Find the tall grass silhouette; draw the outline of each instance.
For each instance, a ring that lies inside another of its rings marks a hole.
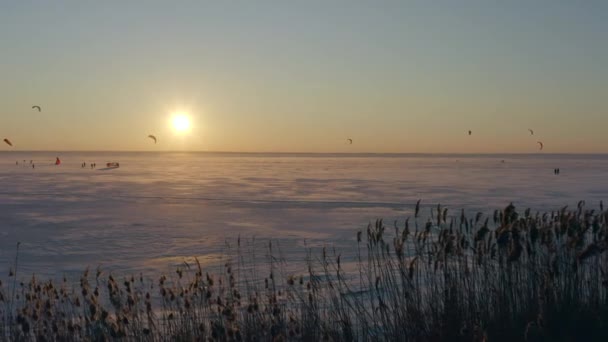
[[[533,341],[608,340],[608,252],[608,213],[600,204],[600,210],[586,209],[583,201],[574,210],[563,209],[548,213],[518,212],[512,204],[487,216],[481,213],[468,217],[464,211],[450,216],[448,210],[439,206],[432,208],[428,219],[421,219],[420,202],[416,205],[414,217],[387,228],[381,219],[369,225],[366,231],[353,232],[354,250],[306,249],[303,272],[296,271],[282,256],[282,250],[272,243],[237,239],[224,264],[210,273],[196,259],[178,268],[172,276],[160,275],[153,282],[141,276],[118,277],[100,270],[84,272],[77,284],[67,279],[42,281],[34,277],[10,288],[0,284],[0,336],[6,340],[74,341],[79,340],[282,341],[286,340],[365,341],[389,340],[394,341]]]

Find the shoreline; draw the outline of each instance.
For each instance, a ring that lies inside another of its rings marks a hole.
[[[239,238],[230,257],[214,273],[196,261],[180,265],[172,275],[158,274],[154,281],[135,276],[106,274],[95,270],[86,270],[74,287],[66,281],[32,279],[20,285],[15,281],[0,287],[4,305],[0,305],[2,335],[12,339],[48,334],[79,339],[211,338],[217,340],[257,339],[262,340],[390,340],[411,339],[421,341],[454,340],[494,341],[564,339],[603,340],[608,332],[604,325],[608,320],[608,221],[608,212],[602,208],[586,208],[582,200],[575,209],[544,213],[517,210],[511,205],[488,214],[449,216],[448,209],[438,206],[429,220],[421,218],[418,204],[412,217],[387,228],[381,219],[356,233],[357,247],[350,261],[341,251],[323,247],[318,255],[309,249],[303,262],[309,270],[296,273],[288,270],[280,249],[270,241],[258,252]]]

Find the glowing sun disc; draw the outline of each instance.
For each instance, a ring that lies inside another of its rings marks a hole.
[[[172,122],[173,128],[178,132],[185,132],[189,130],[190,128],[190,121],[188,117],[186,115],[182,114],[177,114],[173,117]]]

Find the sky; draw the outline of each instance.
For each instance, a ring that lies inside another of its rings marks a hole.
[[[0,137],[12,140],[14,146],[3,145],[0,150],[73,150],[303,152],[538,153],[537,139],[545,143],[544,153],[608,153],[608,70],[607,66],[608,1],[519,0],[503,1],[57,1],[0,1]],[[170,122],[175,113],[186,113],[192,126],[185,132],[176,131]],[[34,104],[42,107],[40,114],[31,108]],[[147,137],[150,133],[158,138],[157,144]]]

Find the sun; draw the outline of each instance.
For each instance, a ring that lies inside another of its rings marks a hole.
[[[189,117],[186,114],[182,113],[175,113],[172,119],[172,124],[175,131],[179,133],[183,133],[189,131],[189,130],[191,126]]]

